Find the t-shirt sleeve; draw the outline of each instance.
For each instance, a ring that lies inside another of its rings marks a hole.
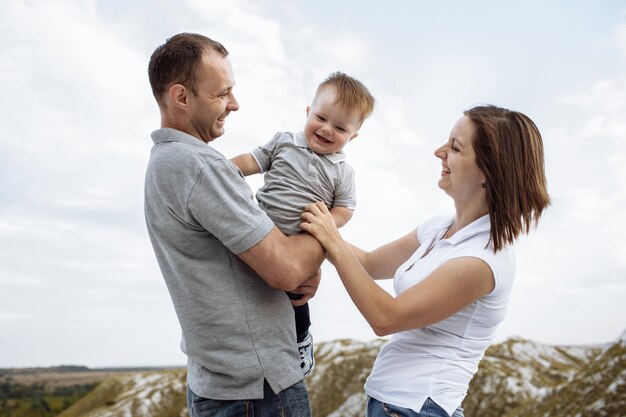
[[[274,136],[270,141],[263,145],[253,150],[251,153],[260,168],[261,172],[265,172],[269,170],[273,161],[278,148],[279,148],[281,141],[282,133],[278,132]]]
[[[494,254],[491,246],[484,250],[488,252],[488,255],[482,258],[490,267],[493,271],[495,283],[494,289],[491,294],[492,298],[498,299],[503,297],[507,299],[510,295],[516,273],[516,261],[515,252],[513,246],[508,245]]]
[[[200,225],[222,242],[230,250],[236,254],[244,252],[258,243],[271,231],[274,225],[268,216],[258,207],[253,198],[252,192],[245,180],[233,164],[225,158],[210,164],[206,164],[199,174],[189,198],[188,205],[189,211]]]
[[[353,210],[356,208],[356,191],[354,171],[352,167],[346,163],[344,167],[343,174],[336,187],[333,202],[333,207],[344,207]]]
[[[514,251],[512,247],[507,246],[498,252],[493,254],[492,246],[485,248],[474,248],[465,250],[458,253],[454,258],[463,257],[472,257],[480,259],[488,265],[492,272],[494,280],[494,288],[490,294],[490,299],[497,299],[501,297],[508,297],[512,286],[516,268],[516,264]]]

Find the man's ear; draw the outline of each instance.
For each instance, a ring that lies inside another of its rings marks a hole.
[[[181,108],[186,108],[188,105],[188,91],[184,85],[180,84],[173,84],[168,91],[168,96],[170,101],[174,107]]]

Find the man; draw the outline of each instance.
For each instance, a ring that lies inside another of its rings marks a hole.
[[[234,78],[227,51],[221,44],[201,35],[184,33],[172,37],[154,51],[149,63],[149,78],[161,115],[161,129],[152,133],[154,144],[147,170],[145,185],[145,212],[148,231],[182,329],[181,348],[188,358],[187,396],[191,417],[248,415],[261,416],[310,416],[310,409],[296,345],[293,310],[285,291],[293,291],[304,296],[293,304],[302,304],[313,296],[319,284],[318,270],[324,256],[321,246],[310,236],[303,234],[287,237],[278,230],[267,216],[254,202],[252,192],[238,168],[208,144],[223,134],[226,116],[240,107],[233,94]]]

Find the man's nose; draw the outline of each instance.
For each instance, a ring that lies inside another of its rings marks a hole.
[[[237,111],[239,108],[240,107],[238,102],[234,95],[234,94],[231,93],[231,95],[227,108],[230,111]]]

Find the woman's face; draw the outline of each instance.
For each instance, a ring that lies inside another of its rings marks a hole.
[[[442,167],[441,176],[438,182],[439,187],[442,189],[456,201],[462,202],[481,196],[484,198],[484,190],[482,184],[485,180],[485,174],[476,166],[473,144],[476,133],[476,129],[474,125],[467,116],[463,116],[455,124],[450,134],[449,139],[444,145],[435,150],[434,154],[442,160]]]

